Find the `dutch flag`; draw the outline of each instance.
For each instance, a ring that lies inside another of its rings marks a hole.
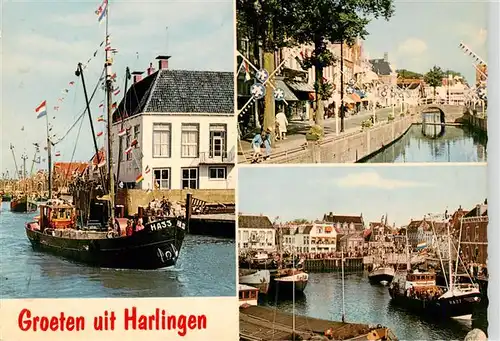
[[[45,100],[35,109],[36,115],[37,113],[37,118],[40,118],[46,115],[47,114],[46,105],[46,100]]]

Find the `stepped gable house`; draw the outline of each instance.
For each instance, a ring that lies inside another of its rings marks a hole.
[[[151,64],[144,79],[143,72],[133,72],[133,82],[113,114],[113,150],[121,152],[114,152],[114,161],[116,165],[120,156],[120,172],[117,178],[129,188],[152,189],[223,189],[236,187],[234,171],[236,151],[236,130],[234,106],[234,72],[171,70],[168,67],[170,56],[158,56],[158,71]],[[118,133],[123,132],[122,125],[126,130],[126,134],[119,137]]]
[[[269,217],[262,215],[248,215],[240,214],[238,217],[238,245],[239,249],[250,248],[274,251],[276,245],[276,230],[269,218]]]

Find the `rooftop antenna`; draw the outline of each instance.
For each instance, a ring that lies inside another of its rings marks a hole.
[[[168,56],[168,37],[169,39],[168,32],[169,34],[168,30],[168,26],[166,26],[166,45],[165,52]]]

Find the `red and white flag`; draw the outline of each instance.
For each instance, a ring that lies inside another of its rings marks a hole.
[[[126,135],[126,129],[123,129],[118,132],[118,136],[121,137],[125,135]]]
[[[130,154],[132,151],[132,147],[128,147],[125,151],[126,154]]]
[[[103,135],[103,132],[102,131],[97,133],[97,137],[99,137]]]
[[[120,89],[116,89],[113,94],[116,96],[120,93]]]
[[[150,173],[150,169],[149,166],[146,166],[145,170],[145,174],[149,174]]]
[[[58,150],[55,154],[56,157],[60,156],[61,154]]]
[[[137,139],[133,139],[131,143],[131,147],[133,147],[137,145],[138,144],[138,140]]]

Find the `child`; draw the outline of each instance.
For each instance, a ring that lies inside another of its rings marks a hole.
[[[252,162],[258,162],[258,161],[262,155],[262,151],[261,148],[264,147],[266,151],[264,158],[264,160],[268,158],[270,156],[271,152],[270,133],[271,133],[269,129],[266,131],[262,130],[259,134],[256,134],[251,143],[253,151]]]

